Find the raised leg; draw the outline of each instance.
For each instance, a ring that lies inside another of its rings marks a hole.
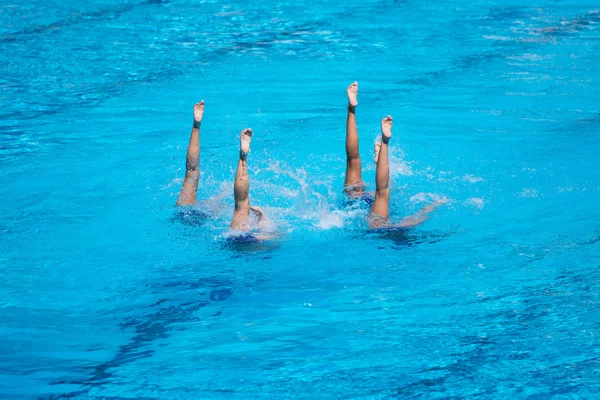
[[[389,201],[390,197],[389,182],[388,142],[391,137],[391,130],[393,121],[390,115],[383,119],[381,124],[382,136],[382,142],[378,151],[376,146],[376,186],[375,199],[371,209],[371,218],[370,222],[372,227],[380,227],[386,223],[389,217]]]
[[[199,168],[200,150],[200,127],[204,109],[204,101],[202,100],[194,105],[194,120],[186,158],[186,173],[183,185],[176,204],[179,206],[191,205],[196,203],[196,194],[200,172]]]
[[[241,132],[240,153],[234,185],[234,191],[235,207],[233,217],[230,228],[236,230],[246,230],[250,228],[249,223],[249,217],[251,208],[249,198],[249,183],[247,167],[247,156],[250,150],[250,144],[253,131],[248,127]]]
[[[361,175],[361,163],[359,151],[359,142],[355,111],[358,104],[357,100],[358,90],[358,83],[354,82],[347,88],[348,102],[348,111],[346,125],[346,153],[347,159],[345,185],[347,193],[356,192],[358,188],[360,192],[364,191],[364,184]]]

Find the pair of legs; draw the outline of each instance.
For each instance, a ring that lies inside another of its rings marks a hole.
[[[388,144],[391,137],[391,132],[393,120],[389,115],[381,120],[381,141],[375,141],[376,184],[375,198],[370,210],[369,223],[371,228],[380,228],[390,226],[408,228],[418,225],[428,219],[427,215],[440,204],[435,203],[425,207],[415,215],[406,218],[394,225],[389,225],[389,203],[390,199],[389,178]],[[358,83],[354,82],[347,88],[348,104],[348,111],[346,125],[346,152],[347,158],[346,167],[345,190],[346,194],[354,198],[359,198],[363,196],[365,191],[365,185],[362,179],[361,162],[359,151],[359,141],[356,120],[356,114],[358,90]]]
[[[251,211],[256,217],[259,225],[266,220],[265,214],[259,206],[250,206],[249,193],[249,181],[247,167],[247,156],[250,151],[250,145],[253,132],[251,128],[246,128],[241,132],[240,143],[240,152],[234,185],[234,193],[235,205],[233,217],[230,227],[232,230],[243,231],[251,230],[250,217]]]
[[[250,150],[250,145],[252,134],[252,130],[248,128],[242,131],[241,135],[240,150],[240,154],[236,174],[234,186],[234,191],[235,207],[233,217],[230,228],[236,230],[250,230],[250,211],[254,213],[259,221],[265,216],[260,207],[251,207],[249,199],[249,183],[247,167],[247,156]],[[180,206],[194,205],[196,202],[198,183],[200,172],[199,168],[200,152],[200,128],[204,111],[204,101],[194,104],[194,120],[187,153],[186,162],[186,172],[183,185],[176,204]]]
[[[359,144],[358,131],[356,121],[356,109],[358,105],[357,97],[358,95],[358,83],[354,82],[347,88],[348,102],[348,111],[346,125],[346,153],[347,157],[346,168],[345,191],[350,197],[360,197],[364,195],[365,189],[365,185],[362,179],[362,170],[359,149]],[[389,217],[389,197],[390,199],[389,183],[388,143],[391,137],[391,131],[393,119],[389,115],[381,121],[382,138],[380,143],[376,142],[375,146],[376,178],[376,184],[375,199],[371,209],[372,218],[370,218],[371,225],[385,223]]]

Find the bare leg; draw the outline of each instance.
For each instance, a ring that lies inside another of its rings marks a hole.
[[[421,224],[429,219],[429,214],[444,203],[440,202],[441,201],[436,201],[423,207],[417,214],[407,217],[403,218],[399,223],[395,225],[396,227],[407,228],[411,228]]]
[[[355,114],[355,110],[358,104],[357,100],[358,90],[358,83],[354,82],[347,88],[348,102],[349,100],[346,127],[346,151],[347,159],[345,185],[347,194],[364,191],[364,184],[361,175],[361,163],[359,151],[359,141]]]
[[[235,207],[233,217],[230,228],[236,230],[247,230],[250,228],[249,223],[249,216],[251,208],[249,198],[249,183],[247,167],[247,155],[250,150],[250,143],[252,135],[252,130],[248,128],[241,131],[240,156],[238,163],[234,185],[234,191]]]
[[[186,162],[186,173],[183,185],[176,204],[179,206],[191,205],[196,203],[196,195],[198,184],[199,175],[200,141],[199,137],[200,133],[200,127],[204,109],[204,101],[202,100],[194,105],[194,120],[187,153]]]
[[[375,200],[372,206],[370,222],[371,227],[376,228],[385,225],[389,217],[389,201],[390,197],[389,184],[388,142],[391,137],[392,117],[388,115],[387,117],[383,119],[381,124],[382,134],[382,142],[379,149],[377,157],[376,178],[376,187]]]

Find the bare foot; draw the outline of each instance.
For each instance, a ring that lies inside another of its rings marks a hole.
[[[374,143],[374,160],[376,164],[378,161],[380,151],[381,147],[381,142],[377,140]]]
[[[204,100],[201,100],[201,101],[195,104],[194,107],[194,125],[199,124],[200,124],[201,121],[203,116],[204,108],[204,104],[205,106]]]
[[[350,108],[353,109],[358,105],[357,99],[358,91],[358,84],[355,80],[352,84],[348,86],[347,90],[347,94]]]
[[[245,128],[241,133],[240,148],[240,152],[242,156],[246,156],[250,151],[250,144],[253,132],[251,128]]]
[[[391,132],[393,121],[392,117],[389,114],[386,118],[382,119],[381,126],[382,135],[382,139],[383,143],[388,143],[388,142],[391,137]]]

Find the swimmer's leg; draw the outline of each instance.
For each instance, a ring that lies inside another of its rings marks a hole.
[[[382,137],[382,141],[377,159],[376,174],[376,186],[375,199],[371,209],[371,215],[369,223],[372,228],[378,228],[386,224],[389,214],[389,201],[390,197],[389,184],[388,142],[391,137],[392,117],[389,115],[381,121]]]
[[[249,229],[249,216],[251,208],[249,198],[249,181],[247,167],[247,155],[250,150],[250,143],[252,135],[252,130],[248,128],[241,131],[240,156],[238,163],[234,185],[234,191],[235,207],[233,217],[230,228],[236,230],[245,230]]]
[[[186,173],[183,185],[176,204],[180,206],[196,204],[196,195],[200,173],[199,169],[200,147],[200,127],[204,109],[204,101],[202,100],[194,105],[194,120],[187,153],[186,162]]]
[[[394,226],[404,228],[412,228],[416,226],[421,224],[429,219],[429,214],[437,208],[443,204],[443,203],[439,201],[434,202],[429,204],[423,207],[417,214],[403,218],[399,223]]]
[[[345,187],[352,186],[357,186],[364,185],[361,175],[361,163],[359,151],[359,141],[355,114],[355,110],[358,104],[357,100],[358,90],[358,83],[354,82],[347,88],[348,102],[348,111],[346,125],[346,153],[347,159],[346,168]]]

